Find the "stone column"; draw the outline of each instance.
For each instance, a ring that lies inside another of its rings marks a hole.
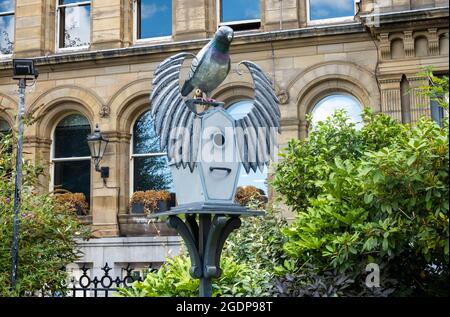
[[[174,40],[178,41],[198,39],[208,38],[210,36],[215,32],[217,24],[217,16],[216,1],[192,0],[187,1],[183,0],[172,0],[173,18],[172,24],[173,28],[173,36]]]
[[[130,33],[132,24],[132,18],[131,10],[133,2],[128,0],[96,0],[91,2],[92,26],[92,41],[91,45],[92,49],[120,48],[131,44],[132,38]]]
[[[93,164],[91,169],[92,173],[92,232],[95,237],[115,237],[119,235],[118,217],[119,209],[119,201],[120,193],[122,189],[120,185],[119,150],[119,140],[116,133],[107,131],[107,126],[100,128],[105,138],[108,138],[109,142],[105,153],[100,165],[102,167],[109,167],[109,176],[106,180],[106,185],[103,181],[99,172],[95,171]]]
[[[261,7],[263,12],[263,29],[266,31],[270,31],[284,29],[291,29],[299,27],[299,14],[298,1],[294,0],[267,0],[263,2],[263,6]]]
[[[420,86],[428,85],[426,78],[419,77],[412,75],[410,78],[408,75],[408,79],[410,86],[410,94],[409,92],[410,103],[411,123],[415,123],[419,120],[421,116],[431,117],[431,113],[430,102],[429,97],[424,96],[419,92],[421,91]]]
[[[401,98],[400,90],[400,86],[401,78],[390,78],[388,79],[380,79],[381,95],[381,110],[388,115],[397,120],[402,121]]]
[[[30,57],[41,56],[53,49],[54,45],[54,10],[56,1],[42,0],[16,0],[15,22],[16,26],[15,30],[14,51],[14,57]]]

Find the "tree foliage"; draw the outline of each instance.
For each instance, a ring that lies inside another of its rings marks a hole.
[[[350,291],[332,293],[336,295],[351,294],[361,294],[367,291],[363,283],[366,275],[365,269],[367,264],[376,262],[381,268],[382,285],[389,295],[395,286],[395,295],[439,295],[448,294],[448,267],[449,231],[448,222],[448,119],[441,128],[429,119],[422,119],[414,126],[403,125],[383,114],[374,114],[365,109],[363,129],[357,130],[346,118],[344,113],[340,112],[318,125],[306,141],[292,140],[289,144],[283,160],[276,168],[274,186],[292,209],[298,213],[294,224],[284,231],[288,241],[283,248],[290,259],[285,262],[284,271],[291,273],[289,283],[296,282],[294,277],[306,272],[311,273],[303,285],[311,284],[315,274],[329,280],[340,276],[351,281],[346,287]]]
[[[47,195],[40,194],[37,190],[39,176],[43,174],[43,168],[26,161],[24,163],[24,172],[22,190],[22,202],[20,214],[18,264],[18,273],[16,290],[10,292],[11,255],[13,216],[15,165],[15,157],[11,150],[14,140],[12,135],[0,136],[0,296],[34,296],[38,294],[64,293],[67,274],[63,267],[77,259],[78,255],[74,236],[83,237],[88,235],[87,228],[83,227],[77,219],[74,211]]]

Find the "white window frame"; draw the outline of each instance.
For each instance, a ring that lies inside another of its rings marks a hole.
[[[139,21],[138,10],[138,0],[133,0],[133,40],[135,44],[143,44],[155,42],[167,42],[172,41],[173,37],[173,18],[172,19],[171,17],[172,29],[172,34],[168,36],[152,37],[148,38],[144,38],[138,39],[138,25]],[[170,0],[170,4],[172,7],[172,1]],[[172,10],[172,17],[173,17],[173,8]]]
[[[88,161],[86,160],[92,161],[92,156],[81,157],[59,158],[55,158],[55,132],[57,127],[59,123],[67,117],[74,114],[83,116],[87,119],[82,113],[78,112],[71,112],[66,114],[58,120],[51,130],[51,149],[50,154],[51,152],[50,163],[50,178],[49,191],[52,192],[55,190],[55,183],[54,185],[55,177],[55,163],[62,162],[67,162]],[[91,200],[90,208],[92,211],[92,165],[91,163],[90,178],[90,202]],[[92,126],[90,123],[91,130],[92,132]]]
[[[129,195],[131,199],[131,197],[135,191],[134,190],[134,158],[158,157],[167,156],[167,152],[158,152],[150,153],[138,154],[134,154],[134,127],[139,118],[145,113],[152,110],[145,109],[145,110],[139,113],[135,118],[132,123],[130,131],[131,136],[130,145],[130,154],[129,161],[130,159],[129,170],[129,180],[130,178],[129,191],[130,189]]]
[[[14,16],[14,24],[15,22],[15,10],[13,11],[8,11],[0,12],[0,16]],[[12,52],[9,54],[4,54],[0,53],[0,59],[3,58],[11,58],[13,54],[13,52]],[[15,29],[14,32],[14,38],[13,43],[15,43]],[[13,51],[14,51],[14,45],[13,47]]]
[[[311,14],[310,1],[315,1],[313,0],[304,0],[306,1],[307,21],[307,25],[311,26],[316,25],[335,24],[349,22],[354,22],[355,20],[355,16],[357,13],[357,4],[360,3],[360,0],[354,0],[354,15],[345,17],[329,18],[323,19],[311,20]]]
[[[56,52],[67,52],[80,51],[89,49],[92,41],[92,1],[90,0],[83,1],[81,0],[79,2],[75,3],[60,5],[58,0],[56,0],[56,25],[55,40]],[[88,5],[91,7],[90,24],[90,44],[81,46],[73,47],[60,47],[60,42],[61,32],[62,32],[60,23],[61,19],[61,8],[65,8],[83,6],[85,6]]]
[[[218,27],[225,26],[229,26],[231,27],[235,25],[242,25],[256,23],[262,23],[261,16],[261,11],[260,13],[260,17],[259,19],[241,20],[227,22],[223,22],[221,21],[222,15],[222,1],[224,0],[216,0],[217,25]],[[247,32],[252,30],[244,30],[242,31],[237,31],[240,32]],[[259,10],[262,10],[261,6]]]

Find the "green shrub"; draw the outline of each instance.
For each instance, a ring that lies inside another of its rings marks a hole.
[[[123,297],[194,297],[198,296],[199,288],[199,280],[191,277],[189,273],[190,261],[185,254],[168,259],[157,272],[149,272],[143,282],[134,282],[131,288],[120,288],[114,296]],[[223,258],[221,262],[222,276],[217,279],[213,279],[213,296],[229,297],[230,296],[236,297],[267,296],[270,285],[270,274],[262,270],[253,268],[245,264],[240,264],[229,258]]]
[[[13,140],[12,136],[0,137],[0,296],[35,296],[41,292],[45,294],[55,293],[64,294],[67,274],[63,268],[77,259],[78,255],[74,236],[83,237],[88,234],[87,228],[83,227],[77,219],[73,210],[69,210],[49,196],[40,194],[36,189],[38,185],[38,178],[42,173],[43,169],[26,161],[24,167],[23,187],[21,192],[22,202],[20,217],[18,259],[18,271],[16,291],[10,292],[11,255],[12,233],[13,222],[14,182],[15,173],[14,166],[15,159],[10,150]]]
[[[285,268],[291,275],[290,282],[307,271],[310,278],[316,274],[333,284],[333,277],[345,276],[352,281],[345,292],[333,292],[337,295],[365,293],[364,279],[366,275],[365,268],[368,263],[378,263],[381,267],[382,286],[390,295],[395,284],[395,295],[448,295],[448,258],[449,240],[448,217],[448,119],[442,128],[430,120],[424,118],[414,127],[403,125],[382,114],[375,115],[366,109],[364,117],[366,126],[357,131],[352,124],[347,122],[343,114],[339,113],[318,126],[305,141],[291,140],[283,161],[276,168],[274,186],[283,196],[288,205],[299,214],[292,226],[284,231],[288,241],[283,248],[290,259],[286,261]],[[302,287],[306,287],[312,283],[310,279],[306,279]]]

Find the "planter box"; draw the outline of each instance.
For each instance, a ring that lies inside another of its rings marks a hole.
[[[165,222],[157,222],[151,221],[145,215],[122,214],[124,215],[119,215],[119,221],[120,235],[128,237],[151,236],[175,236],[177,235],[176,231],[168,227]]]
[[[144,204],[142,203],[133,203],[131,206],[131,213],[134,214],[145,214]]]

